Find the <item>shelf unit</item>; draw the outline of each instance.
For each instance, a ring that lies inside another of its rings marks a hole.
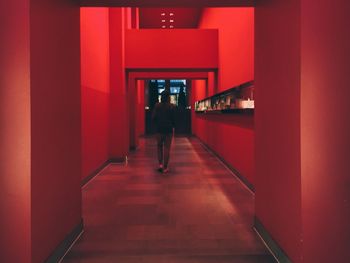
[[[229,89],[206,98],[195,102],[195,113],[226,114],[238,114],[236,113],[253,114],[254,112],[254,81],[250,81]]]

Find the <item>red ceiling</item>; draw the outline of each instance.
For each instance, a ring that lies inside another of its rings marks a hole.
[[[256,0],[79,0],[80,6],[106,6],[113,7],[111,6],[128,7],[157,7],[161,6],[166,7],[206,7],[210,6],[215,7],[253,6],[255,5]]]
[[[198,23],[201,15],[202,8],[140,8],[139,11],[140,24],[140,28],[162,28],[163,25],[166,28],[171,28],[172,25],[174,29],[175,28],[197,28]]]

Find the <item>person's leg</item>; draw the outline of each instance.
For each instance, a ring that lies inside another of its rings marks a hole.
[[[156,134],[157,144],[157,150],[159,166],[159,169],[162,169],[163,167],[163,142],[162,135],[158,133]]]
[[[166,134],[164,144],[164,171],[167,172],[168,170],[168,166],[170,155],[170,151],[172,139],[173,136],[171,132],[170,134]]]

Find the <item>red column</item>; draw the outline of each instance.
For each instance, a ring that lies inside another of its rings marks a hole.
[[[82,128],[82,165],[83,171],[82,178],[84,179],[91,175],[109,159],[110,102],[110,76],[109,15],[109,8],[81,8],[81,12],[80,16],[81,22],[81,28],[80,32],[81,40],[81,72]]]
[[[110,158],[115,159],[120,159],[125,158],[129,150],[129,126],[128,119],[127,86],[125,74],[125,47],[124,43],[126,23],[125,8],[110,8],[110,72],[111,70],[110,77],[111,97],[110,106]]]
[[[30,117],[30,60],[29,43],[30,39],[29,18],[29,0],[17,0],[9,2],[0,1],[0,40],[1,44],[0,57],[0,171],[0,262],[20,262],[27,263],[31,262],[31,213],[30,209],[31,195],[31,169],[30,164],[31,160]]]
[[[301,22],[302,28],[301,35],[302,39],[301,104],[301,168],[303,239],[303,254],[304,262],[348,262],[350,257],[350,230],[349,226],[350,218],[350,127],[349,106],[350,91],[349,87],[350,77],[349,73],[350,63],[350,38],[348,24],[349,9],[350,5],[348,1],[340,1],[322,0],[317,3],[317,9],[312,0],[303,0]]]
[[[143,80],[138,80],[137,83],[137,136],[143,135],[145,132],[145,81]]]
[[[273,1],[265,4],[260,2],[255,9],[255,70],[256,103],[255,114],[255,133],[256,181],[255,185],[256,199],[256,216],[273,238],[282,248],[293,262],[301,262],[302,243],[301,208],[300,124],[300,72],[301,68],[300,53],[300,1],[288,0],[284,1]]]
[[[32,262],[44,262],[73,229],[81,223],[81,100],[80,77],[80,8],[75,3],[67,1],[30,0],[30,41],[31,123],[31,220]]]
[[[128,78],[128,99],[129,119],[129,141],[130,149],[134,149],[136,148],[138,144],[137,135],[137,108],[136,110],[137,104],[137,92],[136,79],[134,78]]]

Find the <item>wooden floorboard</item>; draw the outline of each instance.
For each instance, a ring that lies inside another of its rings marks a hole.
[[[253,230],[254,196],[211,154],[194,138],[175,138],[172,147],[168,174],[157,173],[156,146],[154,139],[148,137],[140,139],[140,147],[129,156],[127,164],[110,164],[83,188],[83,213],[85,232],[64,259],[63,263],[129,263],[133,262],[144,263],[223,263],[234,262],[238,263],[275,262]]]

